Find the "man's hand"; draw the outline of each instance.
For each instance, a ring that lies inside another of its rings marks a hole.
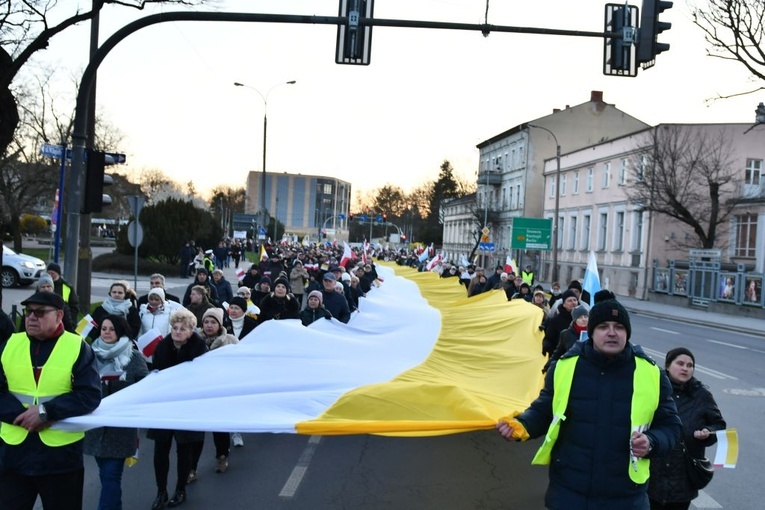
[[[642,458],[648,455],[650,445],[650,441],[648,437],[644,433],[635,431],[632,435],[632,441],[631,439],[632,448],[632,452],[634,456],[638,458]]]
[[[701,441],[708,439],[711,434],[711,433],[708,429],[704,428],[703,429],[694,431],[694,438],[698,440],[703,440]]]
[[[529,435],[522,423],[515,419],[520,413],[517,411],[513,413],[512,417],[501,418],[496,427],[499,433],[507,440],[522,441],[529,439]]]
[[[32,432],[38,432],[50,426],[50,422],[44,421],[40,418],[38,407],[37,405],[32,405],[25,410],[24,412],[17,416],[13,423],[15,425],[20,426]]]

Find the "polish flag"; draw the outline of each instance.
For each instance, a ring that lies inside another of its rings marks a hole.
[[[163,337],[160,332],[155,329],[151,329],[137,339],[137,345],[145,357],[149,357],[152,356],[158,344]]]
[[[507,255],[505,264],[503,269],[505,273],[511,273],[512,271],[514,274],[517,267],[517,265],[514,259]]]
[[[245,270],[242,268],[237,268],[235,273],[238,281],[242,281],[245,275]]]
[[[441,253],[439,253],[426,265],[426,270],[429,271],[433,270],[442,260],[442,258]]]
[[[354,258],[353,253],[349,245],[345,242],[343,242],[343,245],[344,249],[342,257],[339,264],[340,266],[347,267],[347,263]]]

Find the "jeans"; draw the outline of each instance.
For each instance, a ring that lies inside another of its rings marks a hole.
[[[124,468],[125,459],[121,458],[117,459],[96,457],[95,459],[99,467],[99,473],[101,484],[101,489],[98,510],[122,510],[121,492],[121,480]]]

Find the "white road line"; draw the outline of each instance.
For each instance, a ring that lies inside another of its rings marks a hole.
[[[660,328],[652,327],[650,329],[670,334],[678,335],[681,333],[674,331]]]
[[[307,470],[311,460],[321,439],[321,436],[311,436],[307,444],[291,474],[278,495],[285,498],[292,498],[295,494]]]
[[[726,346],[736,348],[743,350],[748,350],[749,348],[745,346],[742,346],[725,342],[714,340],[709,339],[708,342]]]
[[[722,509],[723,507],[712,498],[704,491],[700,490],[697,498],[692,501],[693,507],[700,509]]]

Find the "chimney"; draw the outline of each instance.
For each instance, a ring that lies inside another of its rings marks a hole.
[[[603,92],[601,91],[591,91],[591,96],[590,101],[593,102],[603,102]]]
[[[562,110],[558,108],[553,108],[553,114],[558,113]]]

